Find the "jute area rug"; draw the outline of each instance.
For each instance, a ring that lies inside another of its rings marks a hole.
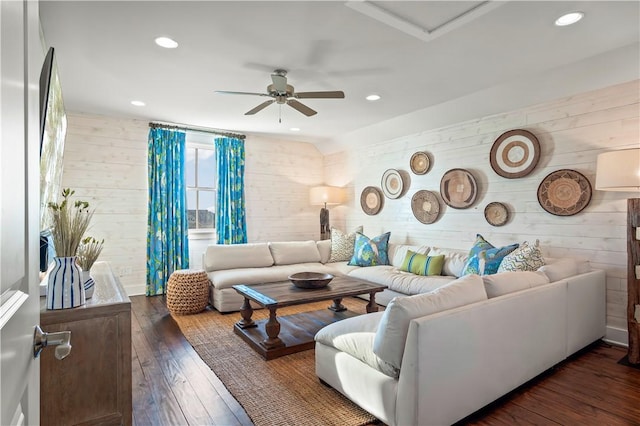
[[[239,313],[221,314],[217,310],[209,309],[199,314],[183,316],[173,315],[183,334],[206,364],[210,367],[245,410],[256,426],[287,425],[360,425],[376,422],[375,418],[357,406],[337,391],[321,384],[315,374],[315,350],[309,350],[266,361],[233,332],[233,325],[241,318]],[[299,312],[327,309],[331,301],[314,303],[278,309],[278,317]],[[361,314],[366,312],[366,301],[354,298],[347,298],[342,301],[348,309]],[[268,318],[268,310],[263,309],[254,311],[253,319]]]

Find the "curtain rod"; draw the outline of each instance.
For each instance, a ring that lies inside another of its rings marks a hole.
[[[247,137],[243,134],[234,133],[226,131],[208,128],[202,127],[191,126],[179,124],[158,122],[149,122],[149,128],[162,128],[184,130],[188,130],[206,133],[235,138],[244,140]]]

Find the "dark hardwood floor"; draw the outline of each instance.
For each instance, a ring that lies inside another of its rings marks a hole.
[[[158,425],[252,425],[251,421],[238,403],[228,392],[222,383],[199,357],[184,337],[168,312],[163,297],[132,296],[133,386],[133,417],[135,426]],[[467,425],[640,425],[640,370],[616,363],[627,353],[624,349],[598,342],[459,423]]]

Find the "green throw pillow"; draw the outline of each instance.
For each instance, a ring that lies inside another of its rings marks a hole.
[[[400,269],[418,275],[426,276],[441,275],[444,263],[445,255],[429,256],[408,250]]]

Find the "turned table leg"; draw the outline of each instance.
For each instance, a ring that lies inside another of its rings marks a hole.
[[[240,311],[242,318],[241,320],[237,322],[238,327],[244,329],[258,326],[252,319],[253,310],[250,303],[249,299],[245,297]]]
[[[327,308],[335,312],[338,312],[345,311],[347,308],[341,303],[342,299],[343,298],[336,298],[338,299],[333,299],[333,303],[332,305]]]
[[[269,308],[270,314],[268,322],[265,325],[265,330],[268,336],[268,339],[263,340],[262,344],[266,349],[271,349],[284,346],[284,342],[278,337],[280,330],[281,326],[276,317],[276,308]]]
[[[369,301],[366,308],[367,313],[378,312],[379,308],[377,304],[375,302],[375,292],[371,292],[370,294]]]

